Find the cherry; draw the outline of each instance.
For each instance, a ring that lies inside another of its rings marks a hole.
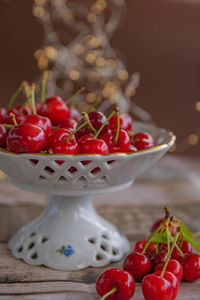
[[[122,129],[126,131],[131,131],[133,126],[133,122],[132,118],[128,115],[124,113],[122,114],[120,114],[120,129]],[[109,121],[109,126],[111,130],[116,130],[117,128],[117,117],[115,114]]]
[[[45,145],[46,150],[50,150],[53,147],[61,142],[65,142],[68,137],[68,136],[72,134],[72,131],[65,128],[58,128],[50,133],[47,138],[46,147]],[[73,141],[76,142],[75,136],[73,136]]]
[[[135,253],[132,253],[127,256],[124,262],[123,269],[129,272],[133,275],[136,280],[139,280],[143,278],[146,274],[150,273],[152,266],[151,260],[147,257],[144,255],[140,253]]]
[[[7,111],[4,116],[3,119],[3,123],[13,125],[13,121],[11,117],[10,116],[10,115],[12,112],[15,116],[15,118],[18,124],[22,123],[23,122],[25,117],[24,116],[23,114],[19,112],[16,108],[12,108],[8,110]]]
[[[193,249],[191,244],[189,242],[185,241],[181,242],[180,248],[184,254],[188,254],[192,253]]]
[[[19,105],[14,108],[17,110],[17,111],[25,116],[31,115],[32,113],[31,109],[27,106],[24,107],[23,105]]]
[[[35,125],[41,128],[46,134],[46,135],[50,134],[50,133],[52,129],[52,124],[49,118],[40,116],[38,115],[31,115],[26,117],[23,123],[27,123]]]
[[[168,253],[168,251],[163,251],[158,253],[153,257],[152,262],[154,267],[155,266],[162,263],[165,263],[167,259]]]
[[[80,144],[79,145],[80,149],[79,150],[80,153],[85,154],[108,154],[109,152],[108,146],[107,145],[103,140],[99,139],[86,139],[85,141]]]
[[[187,254],[182,263],[183,269],[183,280],[190,282],[194,282],[200,278],[200,255],[196,254]]]
[[[5,146],[6,142],[7,134],[6,128],[1,124],[0,125],[0,147],[1,147]]]
[[[39,127],[31,124],[19,124],[11,129],[8,133],[7,140],[7,145],[10,150],[19,153],[36,153],[40,152],[44,148],[46,141],[46,135],[43,130]]]
[[[129,152],[130,146],[130,138],[128,134],[125,130],[121,129],[119,132],[117,143],[116,140],[116,136],[117,130],[113,131],[111,132],[113,133],[106,133],[101,135],[100,138],[106,142],[108,146],[110,154],[111,153],[120,153]]]
[[[49,118],[52,122],[55,125],[65,120],[69,117],[69,110],[65,103],[64,102],[61,97],[55,96],[54,97],[50,97],[45,100],[45,101],[41,106],[41,108],[39,114],[41,114],[41,115]]]
[[[89,120],[96,131],[98,131],[101,127],[106,121],[106,118],[104,114],[100,112],[93,111],[91,112],[90,112],[88,116]],[[77,132],[76,135],[78,139],[83,135],[89,134],[93,132],[89,126],[90,125],[86,125]],[[109,126],[107,122],[101,132],[103,133],[108,132]],[[77,126],[78,127],[85,122],[85,118],[83,116],[79,122]]]
[[[166,279],[159,276],[155,274],[148,274],[143,278],[142,285],[142,291],[145,299],[148,300],[172,300],[173,294],[173,289],[171,283]]]
[[[6,109],[4,108],[0,108],[0,123],[3,123],[4,117],[4,116],[6,113]]]
[[[141,241],[137,241],[134,246],[133,252],[135,252],[142,253],[143,249],[144,249],[145,245],[147,242],[147,240],[139,240]],[[155,244],[152,242],[151,241],[148,247],[145,252],[145,254],[148,254],[146,255],[150,254],[156,250],[156,244]]]
[[[145,149],[149,148],[154,146],[154,140],[152,136],[148,133],[144,132],[142,132],[135,134],[133,137],[133,144],[138,150]]]
[[[169,281],[172,287],[173,291],[173,293],[172,300],[176,299],[176,298],[178,294],[179,288],[179,281],[176,276],[172,273],[168,271],[165,271],[163,275],[163,278]],[[153,273],[156,275],[161,276],[162,272],[163,271],[158,271]]]
[[[70,130],[74,131],[77,127],[78,122],[74,119],[70,118],[69,118],[65,120],[59,123],[58,122],[58,127],[70,129]]]
[[[53,153],[66,154],[77,154],[79,149],[78,144],[74,136],[72,136],[68,141],[66,138],[59,142],[58,144],[52,145],[51,150]],[[72,132],[69,132],[69,136],[71,133]]]
[[[181,281],[183,276],[183,268],[179,261],[178,261],[174,259],[170,259],[168,264],[166,270],[172,273],[176,276],[179,281]],[[164,263],[163,263],[156,265],[156,267],[154,268],[154,272],[158,271],[162,271],[163,267],[164,267]]]
[[[113,300],[127,300],[131,298],[134,294],[135,290],[135,281],[133,276],[128,272],[122,270],[118,268],[110,268],[101,274],[97,280],[96,285],[96,289],[98,293],[102,298],[100,299]]]
[[[157,221],[156,221],[154,225],[152,226],[151,231],[152,232],[154,232],[165,220],[166,219],[161,219]],[[177,230],[176,231],[177,227],[177,224],[173,223],[173,226],[171,226],[171,223],[169,223],[169,227],[172,227],[171,230],[171,234],[174,235],[175,235]]]
[[[78,123],[81,118],[81,116],[78,110],[74,108],[70,107],[72,108],[69,108],[69,116],[72,120],[73,119]]]

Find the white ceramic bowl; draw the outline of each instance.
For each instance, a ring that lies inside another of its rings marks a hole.
[[[91,266],[102,266],[114,261],[120,260],[129,250],[129,243],[123,234],[111,224],[106,221],[96,213],[88,196],[95,194],[111,192],[123,189],[131,185],[136,177],[144,172],[163,156],[175,142],[175,136],[167,130],[139,122],[134,122],[134,132],[148,131],[155,138],[156,147],[132,153],[100,155],[63,155],[31,154],[15,154],[0,150],[0,169],[8,175],[15,185],[28,190],[52,195],[49,207],[40,217],[18,230],[9,242],[9,247],[15,257],[24,259],[28,263],[36,265],[43,265],[62,270],[75,270]],[[90,162],[85,164],[85,160]]]

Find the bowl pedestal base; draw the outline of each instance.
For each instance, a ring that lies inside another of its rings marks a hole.
[[[73,197],[63,196],[53,196],[50,200],[49,206],[41,216],[18,230],[10,240],[8,245],[14,257],[22,259],[29,264],[34,265],[44,265],[57,270],[79,270],[90,266],[95,267],[105,266],[111,262],[121,260],[130,249],[129,243],[125,236],[116,228],[96,213],[92,204],[90,197],[86,196]]]

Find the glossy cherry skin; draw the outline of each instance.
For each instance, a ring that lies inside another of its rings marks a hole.
[[[142,290],[145,300],[172,300],[173,294],[173,290],[172,286],[170,282],[164,278],[162,278],[159,276],[155,274],[149,274],[145,276],[142,282]]]
[[[106,300],[126,300],[130,299],[134,295],[135,289],[135,281],[132,275],[128,272],[122,270],[118,268],[110,268],[101,274],[97,280],[96,284],[96,288],[97,292],[101,297],[108,293],[110,291],[116,286],[118,290],[114,293],[107,297],[106,296]]]
[[[77,154],[79,150],[78,144],[73,135],[69,140],[68,142],[64,141],[59,143],[52,146],[51,149],[53,153],[62,154]]]
[[[78,123],[81,118],[81,116],[79,112],[79,111],[74,108],[69,108],[69,118],[73,119]]]
[[[13,113],[15,116],[15,118],[18,124],[21,124],[24,120],[25,117],[24,114],[20,113],[19,112],[16,108],[14,108],[7,110],[7,111],[3,118],[3,123],[8,124],[9,124],[13,125],[13,121],[11,117],[10,118],[10,113]]]
[[[17,106],[15,108],[17,111],[25,116],[31,115],[32,114],[32,110],[27,106],[24,107],[21,105]]]
[[[46,141],[46,135],[43,130],[39,127],[31,124],[20,124],[20,125],[13,127],[9,132],[7,138],[7,145],[10,150],[19,153],[37,153],[41,152],[44,148]]]
[[[109,152],[108,146],[107,145],[103,140],[99,139],[93,140],[95,139],[88,139],[83,143],[79,144],[79,153],[84,154],[108,154]]]
[[[168,253],[168,251],[163,251],[158,253],[153,257],[152,262],[153,266],[156,266],[158,264],[165,263],[167,259]]]
[[[189,254],[193,252],[193,248],[191,244],[189,242],[185,241],[181,242],[181,243],[180,247],[183,253],[185,254]]]
[[[106,120],[106,118],[104,114],[100,112],[93,111],[88,114],[88,116],[90,121],[93,127],[98,131],[103,124]],[[81,136],[93,133],[89,126],[87,125],[82,128],[76,133],[76,137],[79,139]],[[102,130],[101,133],[105,133],[108,132],[109,128],[108,122]],[[77,128],[86,121],[82,117],[77,126]]]
[[[0,108],[0,123],[3,123],[4,117],[4,116],[6,113],[6,109],[4,108]]]
[[[3,125],[1,123],[0,126],[0,147],[4,147],[6,145],[7,131]]]
[[[161,219],[157,221],[156,221],[152,227],[151,230],[151,232],[153,232],[161,225],[164,220],[165,219]],[[177,226],[178,225],[174,223],[171,229],[172,236],[173,235],[175,235],[177,230],[176,231]],[[169,229],[171,226],[171,224],[169,224]]]
[[[129,152],[130,146],[130,138],[128,134],[125,130],[121,129],[119,132],[118,142],[116,144],[115,141],[116,131],[112,131],[112,133],[106,133],[101,135],[100,138],[104,140],[108,146],[110,154],[111,153],[124,153]]]
[[[75,119],[69,118],[67,119],[62,122],[58,123],[58,127],[63,128],[69,129],[70,130],[75,131],[76,128],[78,123]]]
[[[138,133],[133,136],[133,145],[139,150],[143,149],[147,149],[154,146],[154,140],[152,136],[148,133],[144,132],[140,132],[142,133]]]
[[[54,146],[60,143],[61,142],[65,142],[67,138],[72,132],[72,131],[65,128],[58,128],[50,133],[47,138],[46,147],[45,145],[46,150],[49,150]],[[74,142],[76,142],[76,139],[74,135],[73,138]]]
[[[132,145],[130,145],[129,152],[137,152],[137,148]]]
[[[183,260],[183,258],[184,258],[176,247],[173,249],[173,251],[171,257],[172,258],[180,262],[181,264]]]
[[[53,125],[55,125],[63,121],[69,117],[69,110],[67,106],[62,99],[63,98],[57,97],[49,97],[51,98],[47,98],[43,104],[41,106],[39,114],[43,116],[47,117],[52,121]]]
[[[26,117],[23,123],[27,123],[35,125],[39,127],[44,131],[46,135],[50,134],[50,133],[52,129],[52,124],[49,118],[37,115],[31,115]]]
[[[169,281],[172,287],[173,291],[173,293],[172,300],[176,299],[177,296],[179,291],[179,281],[176,276],[172,273],[168,271],[165,271],[163,277],[165,279]],[[163,271],[156,271],[158,272],[154,272],[154,274],[160,276],[162,272]]]
[[[151,261],[147,256],[143,255],[140,253],[130,253],[126,258],[124,262],[123,269],[129,272],[133,275],[136,280],[140,280],[147,274],[151,272],[152,265]]]
[[[141,241],[137,241],[134,246],[133,252],[143,253],[142,252],[143,250],[147,241],[148,240],[139,240]],[[151,241],[148,247],[145,252],[146,255],[151,254],[153,252],[155,252],[156,248],[156,244],[155,244],[152,242]]]
[[[127,114],[123,113],[124,114],[120,114],[120,129],[122,129],[126,131],[131,131],[133,126],[133,121],[131,117]],[[116,130],[117,128],[117,123],[118,123],[117,119],[117,115],[114,115],[109,121],[109,126],[111,130]]]
[[[183,268],[179,261],[178,261],[174,259],[170,259],[166,269],[166,271],[168,271],[172,273],[176,276],[179,281],[181,281],[183,276]],[[163,267],[164,267],[164,263],[163,263],[156,265],[156,267],[154,268],[154,272],[158,271],[162,271]]]
[[[183,269],[183,280],[190,282],[194,282],[199,279],[200,279],[200,255],[196,254],[189,254],[187,255],[186,255],[182,263]]]

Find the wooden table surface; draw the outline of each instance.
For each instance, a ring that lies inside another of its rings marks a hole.
[[[174,214],[181,219],[194,231],[200,231],[200,158],[190,159],[173,157],[169,155],[156,165],[152,171],[136,181],[134,185],[127,190],[106,195],[93,197],[97,212],[117,226],[120,230],[124,232],[133,246],[135,240],[146,237],[152,223],[163,215],[163,206],[168,205]],[[7,300],[16,299],[47,300],[88,300],[99,299],[95,289],[95,283],[97,278],[102,271],[111,266],[115,266],[122,267],[122,261],[118,263],[114,263],[104,268],[89,268],[79,271],[55,271],[42,266],[38,267],[32,266],[25,263],[12,257],[7,247],[7,241],[16,230],[23,225],[39,215],[47,204],[47,196],[36,194],[18,189],[9,183],[1,180],[0,183],[0,299]],[[200,299],[200,281],[192,284],[188,283],[181,283],[178,300],[183,300],[187,299],[194,300]],[[137,300],[144,299],[141,290],[141,284],[136,284],[136,291],[133,299]]]

